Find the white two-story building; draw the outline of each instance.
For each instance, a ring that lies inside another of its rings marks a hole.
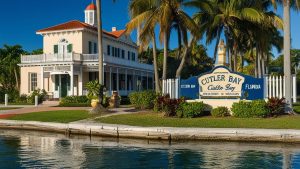
[[[54,98],[58,98],[75,95],[86,95],[85,84],[90,81],[98,79],[98,69],[97,26],[96,7],[92,2],[85,10],[85,22],[75,20],[47,28],[37,31],[37,34],[43,36],[43,54],[39,55],[26,55],[21,56],[21,87],[20,94],[29,94],[36,89],[45,89],[50,97]],[[117,30],[114,26],[110,32],[103,30],[104,68],[104,82],[109,95],[114,91],[118,91],[120,95],[126,96],[132,91],[149,89],[153,89],[154,78],[153,77],[153,66],[151,65],[140,63],[138,59],[138,47],[129,36],[125,34],[125,30]]]

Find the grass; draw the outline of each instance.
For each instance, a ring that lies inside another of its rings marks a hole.
[[[89,115],[88,111],[82,110],[71,110],[73,111],[67,110],[63,110],[65,111],[54,111],[42,112],[38,112],[23,114],[18,115],[7,118],[9,120],[14,120],[31,121],[50,122],[68,123],[71,122],[86,119],[92,116],[90,115]]]
[[[236,118],[232,117],[220,118],[207,117],[197,118],[170,118],[164,117],[160,114],[154,113],[141,113],[137,114],[117,115],[115,116],[105,117],[97,119],[98,122],[114,124],[130,125],[135,126],[140,126],[149,127],[153,126],[166,127],[189,127],[210,128],[255,128],[278,129],[300,129],[300,116],[284,116],[276,118]]]
[[[0,107],[0,111],[3,110],[10,110],[23,108],[21,107]]]

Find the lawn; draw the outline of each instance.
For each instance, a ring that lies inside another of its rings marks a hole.
[[[164,117],[160,114],[154,113],[140,113],[138,114],[117,115],[115,116],[105,117],[97,119],[98,122],[114,124],[130,125],[135,126],[141,126],[148,127],[152,126],[169,127],[189,127],[212,128],[256,128],[277,129],[300,129],[300,116],[284,116],[276,118],[236,118],[232,117],[222,118],[204,117],[200,118],[182,118],[184,119],[176,118],[170,118]]]
[[[17,109],[21,109],[23,107],[0,107],[0,111],[3,110],[10,110]]]
[[[40,112],[30,113],[18,115],[7,118],[9,120],[14,120],[31,121],[50,122],[68,123],[71,122],[86,119],[92,116],[90,115],[89,115],[88,111],[80,110],[65,110],[63,111],[58,111]]]

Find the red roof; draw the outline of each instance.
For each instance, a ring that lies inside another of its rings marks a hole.
[[[95,4],[93,3],[91,3],[91,4],[87,6],[86,10],[96,10],[97,8]]]
[[[97,31],[97,28],[93,26],[86,23],[81,22],[76,20],[72,20],[74,21],[71,21],[61,24],[47,28],[43,29],[37,31],[37,33],[49,32],[54,31],[68,30],[73,29],[89,29],[95,31]],[[112,32],[103,31],[104,34],[111,36],[115,38],[118,38],[122,36],[125,32],[125,30],[121,30]]]

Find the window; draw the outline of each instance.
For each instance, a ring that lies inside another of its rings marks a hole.
[[[122,57],[124,60],[125,56],[125,50],[122,50]]]
[[[97,48],[97,43],[94,43],[94,54],[97,54],[98,53]]]
[[[92,54],[92,46],[93,48],[92,43],[91,41],[87,42],[89,43],[89,54]]]
[[[135,53],[132,53],[132,61],[135,61]]]
[[[58,52],[58,45],[54,45],[54,54],[57,54]]]
[[[90,22],[88,23],[94,24],[94,18],[93,14],[95,13],[91,12],[90,12],[89,16],[90,14],[89,19]]]
[[[130,51],[128,51],[128,59],[129,61],[131,56],[130,55]]]
[[[30,91],[28,92],[31,92],[35,90],[36,90],[37,86],[37,73],[29,73],[30,85],[29,83],[30,88],[29,86]]]
[[[118,48],[118,58],[120,58],[120,48]]]
[[[107,45],[107,55],[110,55],[110,51],[111,49],[110,45]]]

